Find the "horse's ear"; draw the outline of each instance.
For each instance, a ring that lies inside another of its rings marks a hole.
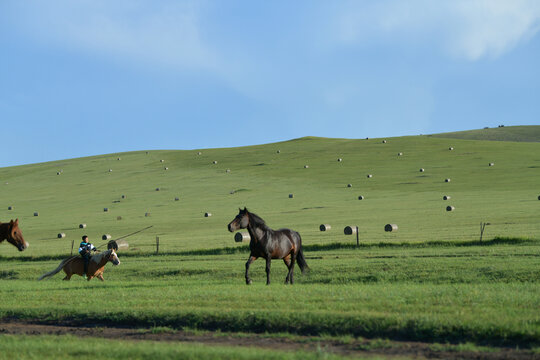
[[[248,212],[247,208],[245,206],[243,211],[245,212]]]
[[[17,218],[14,223],[16,225],[18,225],[18,218]]]

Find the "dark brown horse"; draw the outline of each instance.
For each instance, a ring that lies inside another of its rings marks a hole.
[[[112,262],[114,266],[121,264],[113,247],[105,251],[93,255],[90,260],[87,271],[87,279],[89,282],[92,278],[96,277],[103,281],[104,281],[103,274],[105,265],[109,262]],[[84,260],[79,256],[72,256],[62,261],[56,269],[42,275],[38,280],[40,280],[54,275],[62,270],[66,273],[66,275],[63,280],[70,280],[71,276],[75,274],[83,276],[84,272]]]
[[[239,229],[247,229],[251,237],[250,246],[250,256],[245,266],[245,274],[246,284],[251,285],[252,281],[249,277],[249,268],[252,262],[261,257],[266,260],[267,285],[270,284],[270,271],[271,259],[283,259],[288,269],[288,273],[284,282],[293,284],[294,280],[293,275],[296,260],[303,274],[308,267],[303,254],[300,233],[289,229],[272,230],[267,226],[262,218],[244,208],[243,210],[239,209],[239,214],[228,225],[228,231],[233,232]]]
[[[8,223],[0,223],[0,243],[5,240],[6,240],[13,245],[20,251],[25,250],[29,245],[24,239],[22,232],[18,225],[18,218],[14,221],[12,220]]]

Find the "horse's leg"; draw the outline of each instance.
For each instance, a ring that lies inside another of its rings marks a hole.
[[[292,285],[294,282],[293,278],[294,272],[294,268],[296,260],[296,252],[293,251],[291,254],[291,263],[289,271],[290,273],[290,284]]]
[[[288,269],[288,272],[285,280],[285,284],[288,284],[290,280],[291,266],[291,262],[290,255],[289,255],[285,257],[284,256],[283,260]]]
[[[269,285],[270,283],[270,272],[271,260],[271,256],[269,255],[266,259],[266,267],[267,281],[266,285]]]
[[[253,282],[252,281],[249,277],[249,268],[252,262],[256,260],[258,258],[250,254],[250,256],[248,260],[245,265],[245,274],[246,284],[249,285]]]
[[[97,277],[102,281],[104,281],[103,274],[99,274]]]

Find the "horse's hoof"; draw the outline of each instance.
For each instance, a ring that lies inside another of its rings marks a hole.
[[[248,280],[246,280],[246,285],[251,285],[252,284],[252,280],[250,279]]]

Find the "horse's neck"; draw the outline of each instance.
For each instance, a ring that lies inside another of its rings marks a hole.
[[[264,235],[271,229],[266,226],[252,226],[250,223],[247,228],[251,238],[257,241],[260,241],[266,238]]]
[[[0,242],[7,240],[8,236],[8,223],[1,223],[0,221]]]
[[[96,258],[94,261],[97,263],[98,269],[107,264],[108,259],[105,255],[105,253],[100,253],[98,254],[97,254],[92,257],[93,259]]]

